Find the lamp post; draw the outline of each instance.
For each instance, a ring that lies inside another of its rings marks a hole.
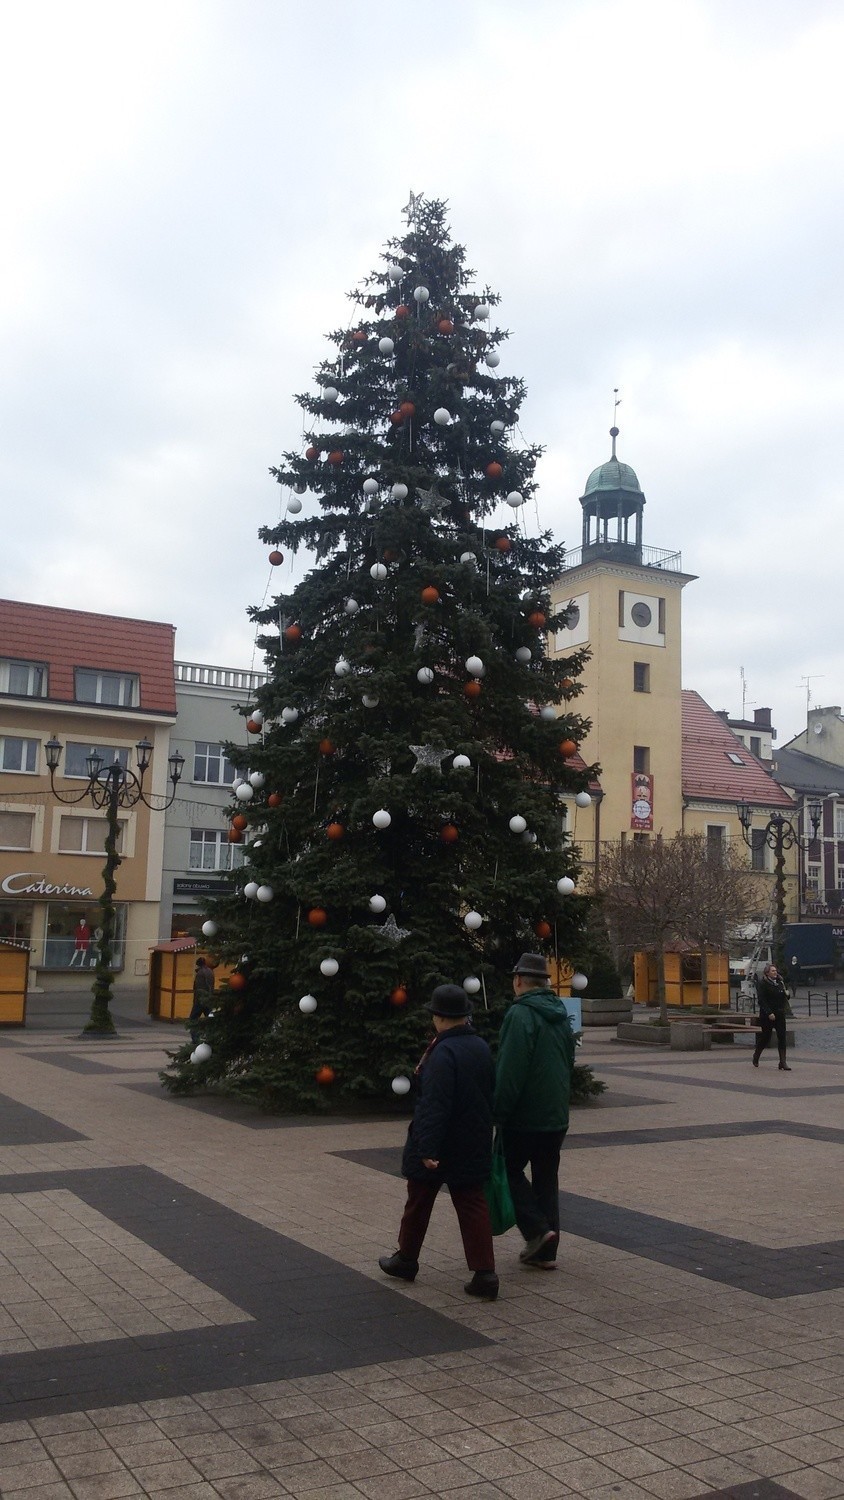
[[[94,807],[105,810],[107,827],[103,873],[103,889],[99,901],[101,917],[90,1017],[83,1030],[87,1033],[112,1036],[117,1033],[110,1010],[113,980],[111,964],[116,918],[114,899],[117,870],[122,861],[117,851],[119,832],[118,811],[143,804],[152,810],[162,811],[172,805],[185,758],[176,751],[168,757],[168,764],[172,789],[157,806],[144,791],[144,780],[152,758],[153,745],[144,737],[136,746],[138,767],[136,773],[123,766],[116,756],[112,765],[106,767],[101,756],[94,750],[86,757],[87,785],[76,795],[67,795],[58,791],[55,784],[63,747],[55,736],[44,745],[52,792],[59,802],[70,806],[89,799]]]
[[[784,946],[785,906],[785,851],[794,847],[805,852],[817,836],[822,814],[821,803],[815,798],[809,805],[809,814],[812,826],[811,836],[801,835],[792,820],[781,813],[771,812],[763,829],[752,829],[753,808],[743,802],[738,808],[744,841],[749,847],[753,848],[752,831],[764,832],[764,844],[774,852],[775,875],[775,913],[773,937],[773,956],[778,969],[783,973],[785,960]]]

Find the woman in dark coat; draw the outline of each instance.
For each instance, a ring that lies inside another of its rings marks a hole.
[[[786,1016],[788,1005],[788,993],[784,982],[774,964],[768,964],[756,982],[757,996],[759,1005],[761,1030],[757,1040],[752,1060],[754,1067],[758,1067],[762,1051],[768,1046],[774,1028],[777,1035],[780,1070],[791,1071],[786,1059]]]
[[[417,1068],[418,1097],[403,1153],[402,1172],[408,1182],[407,1200],[400,1227],[397,1252],[379,1259],[380,1268],[388,1275],[412,1282],[418,1271],[418,1258],[436,1198],[443,1183],[447,1186],[456,1211],[468,1266],[474,1277],[464,1286],[468,1294],[494,1300],[498,1293],[491,1226],[484,1189],[492,1164],[492,1107],[496,1072],[488,1046],[471,1028],[469,1002],[462,988],[445,984],[435,989],[430,1003],[436,1035]]]

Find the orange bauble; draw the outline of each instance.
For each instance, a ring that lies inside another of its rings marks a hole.
[[[572,739],[565,739],[559,743],[559,753],[566,758],[573,756],[577,750],[577,745]]]
[[[269,807],[275,808],[281,805],[282,799],[282,795],[277,792],[271,792],[267,798],[267,803]]]
[[[416,409],[414,404],[409,401],[405,401],[400,404],[399,410],[403,418],[411,418],[415,415]]]
[[[232,817],[231,823],[233,828],[242,831],[248,826],[248,821],[245,815],[241,813],[239,813]]]
[[[564,690],[569,691],[574,687],[574,683],[573,679],[567,677],[562,680],[562,686]]]
[[[328,463],[336,468],[343,463],[344,458],[344,454],[342,450],[335,450],[328,454]]]
[[[334,1069],[327,1065],[323,1065],[315,1072],[315,1079],[319,1085],[329,1085],[335,1081],[336,1074]]]
[[[459,832],[456,826],[450,823],[444,825],[440,831],[440,839],[447,844],[453,844],[459,839]]]
[[[367,339],[367,335],[365,331],[361,329],[357,329],[352,336],[353,343],[357,344],[361,344],[365,343]]]
[[[485,472],[487,477],[492,480],[500,479],[503,473],[502,465],[495,460],[486,465]]]
[[[481,694],[482,688],[481,683],[473,679],[464,684],[464,694],[471,699],[477,699]]]
[[[408,991],[402,986],[397,986],[390,992],[390,1003],[397,1007],[405,1005],[408,1000]]]
[[[420,597],[423,603],[427,605],[432,605],[438,602],[440,597],[439,592],[434,586],[427,586],[422,589]]]
[[[496,539],[495,546],[497,550],[503,553],[507,553],[511,552],[512,544],[508,536],[501,536]]]
[[[228,841],[232,843],[238,843],[242,841],[243,835],[241,829],[233,826],[229,828],[228,837]]]
[[[292,624],[285,628],[283,634],[285,640],[292,644],[296,644],[301,640],[302,634],[302,628],[297,624]]]
[[[545,613],[539,610],[531,611],[528,617],[528,623],[535,628],[540,629],[546,625],[546,617]]]
[[[329,738],[324,738],[319,742],[318,747],[319,752],[323,755],[326,756],[333,754],[335,749],[333,742]]]
[[[335,841],[342,839],[345,832],[344,826],[338,822],[332,822],[327,826],[326,833],[329,839]]]
[[[552,929],[549,923],[544,920],[540,920],[535,924],[534,929],[535,935],[544,941],[551,937]]]
[[[268,560],[272,566],[277,566],[283,563],[284,557],[283,553],[279,549],[274,549],[269,553]]]
[[[250,718],[246,720],[246,728],[249,733],[256,734],[261,732],[262,725],[253,719]]]
[[[395,426],[402,425],[404,420],[401,410],[396,410],[390,414],[390,422]]]
[[[438,331],[443,334],[450,334],[454,332],[454,323],[448,318],[441,318],[437,324]]]
[[[318,458],[319,454],[319,448],[311,444],[305,451],[305,458],[312,462]]]
[[[399,319],[407,318],[410,313],[409,307],[403,304],[399,304],[395,310],[395,317]]]
[[[239,972],[233,972],[228,979],[228,985],[230,989],[238,991],[243,990],[246,986],[246,976]]]
[[[308,912],[307,919],[308,923],[313,927],[321,927],[327,924],[327,913],[323,908],[315,907]]]

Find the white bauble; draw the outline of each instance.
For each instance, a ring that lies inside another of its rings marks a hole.
[[[506,426],[504,422],[498,419],[491,421],[490,428],[491,433],[496,436],[500,436],[506,430]]]
[[[370,576],[376,581],[382,581],[386,579],[388,570],[386,566],[382,563],[375,563],[370,568]]]
[[[398,481],[392,486],[391,491],[392,498],[398,501],[402,501],[406,499],[409,493],[407,485]]]
[[[410,1091],[411,1085],[410,1080],[404,1075],[398,1075],[392,1079],[391,1087],[395,1095],[404,1096]]]
[[[246,883],[243,888],[243,896],[250,900],[255,899],[259,888],[258,883],[254,880]]]
[[[485,355],[485,363],[488,368],[497,368],[501,361],[501,357],[497,350],[492,349]]]
[[[526,830],[527,824],[526,819],[520,815],[515,815],[509,819],[509,827],[511,832],[515,834],[521,834]]]
[[[341,656],[335,664],[334,672],[337,677],[343,677],[349,674],[351,670],[351,666],[347,659]]]
[[[384,897],[379,894],[374,894],[369,901],[369,906],[373,913],[380,914],[386,909],[387,903]]]
[[[429,301],[430,293],[427,287],[420,285],[415,288],[413,294],[414,300],[419,304],[425,304]]]
[[[250,710],[248,716],[253,722],[259,726],[263,726],[264,719],[263,712],[258,709]]]
[[[395,344],[392,338],[385,336],[379,340],[378,348],[381,353],[385,355],[392,355],[394,352]]]
[[[262,841],[259,839],[254,839],[247,847],[248,851],[261,849],[262,845]]]
[[[307,994],[302,997],[298,1003],[300,1011],[304,1014],[312,1014],[317,1008],[317,1000],[312,994]]]
[[[490,315],[490,307],[488,304],[481,302],[474,307],[474,317],[481,321],[486,321]]]
[[[218,931],[218,924],[214,921],[210,919],[203,923],[201,930],[203,935],[208,938],[212,938],[216,936]]]
[[[426,666],[418,669],[416,676],[419,683],[423,685],[429,685],[433,683],[435,674],[432,668]]]
[[[529,647],[523,646],[518,648],[515,653],[515,659],[522,664],[526,664],[530,662],[532,658],[532,653]]]
[[[434,415],[434,421],[437,425],[446,426],[450,424],[452,419],[449,411],[442,407],[435,410]]]
[[[521,492],[513,491],[506,496],[506,501],[507,505],[514,509],[521,507],[524,503],[524,497]]]
[[[477,559],[475,554],[471,552],[465,552],[460,555],[459,561],[463,564],[477,568]]]
[[[273,900],[274,894],[273,888],[269,885],[265,884],[258,886],[256,893],[256,899],[263,903],[267,903]]]
[[[238,801],[245,803],[251,801],[254,795],[253,789],[248,783],[244,782],[237,787],[235,795]]]
[[[201,1042],[194,1050],[192,1057],[193,1061],[198,1064],[208,1061],[212,1054],[212,1050],[209,1044],[205,1042]]]
[[[299,717],[299,711],[295,708],[291,706],[287,706],[282,709],[280,717],[283,724],[292,724],[298,721]]]
[[[331,386],[326,386],[323,391],[323,399],[328,403],[334,403],[338,399],[339,393],[338,388]]]
[[[588,986],[588,979],[586,975],[581,972],[575,972],[571,979],[571,989],[574,991],[582,991]]]
[[[485,667],[483,661],[478,657],[473,655],[466,659],[465,664],[466,671],[471,675],[475,677],[482,677],[485,673]]]
[[[189,1058],[190,1063],[192,1064],[196,1062],[195,1051],[192,1051]]]
[[[483,919],[479,912],[472,910],[467,913],[464,918],[464,925],[471,931],[476,931],[482,925]]]
[[[320,962],[320,972],[327,977],[333,977],[339,972],[339,964],[337,960],[333,958],[326,958]]]
[[[537,833],[530,831],[525,831],[522,836],[522,842],[529,845],[534,845],[537,841]]]
[[[301,500],[296,496],[294,496],[289,499],[287,507],[288,513],[296,515],[302,511],[303,505]]]
[[[574,800],[577,807],[581,808],[585,808],[590,806],[592,802],[592,796],[586,791],[582,791],[577,793]]]
[[[358,603],[355,599],[350,597],[344,604],[344,612],[348,615],[353,615],[357,613],[360,607]]]
[[[259,771],[255,771],[250,774],[248,779],[253,788],[257,790],[261,789],[265,783],[265,774]]]
[[[380,700],[377,695],[365,694],[362,697],[362,704],[365,708],[370,709],[376,708],[379,704]]]
[[[452,765],[454,769],[460,770],[471,769],[471,762],[468,756],[461,754],[455,756]]]
[[[379,488],[378,481],[372,477],[368,477],[363,482],[362,487],[363,493],[369,495],[377,493]]]
[[[550,704],[545,704],[540,710],[540,718],[545,721],[550,722],[555,720],[558,716],[556,708]]]
[[[404,271],[402,267],[394,262],[387,265],[387,274],[390,280],[395,283],[400,281],[404,275]]]
[[[575,890],[575,882],[569,877],[564,875],[557,883],[557,890],[562,895],[571,895]]]
[[[472,995],[478,993],[481,988],[481,981],[475,976],[467,976],[462,983],[462,987],[467,994]]]
[[[388,828],[392,821],[390,813],[385,809],[379,809],[373,815],[372,820],[373,824],[377,829],[382,830]]]

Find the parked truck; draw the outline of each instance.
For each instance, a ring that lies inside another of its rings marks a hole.
[[[834,931],[836,924],[820,922],[786,923],[784,930],[784,943],[787,975],[796,971],[800,983],[814,983],[821,979],[832,980],[839,958]]]

